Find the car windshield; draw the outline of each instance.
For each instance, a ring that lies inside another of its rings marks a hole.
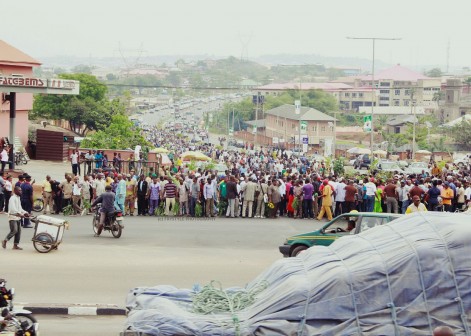
[[[360,231],[363,232],[369,229],[383,224],[387,222],[386,218],[378,217],[373,217],[363,216],[361,223]]]
[[[358,216],[347,216],[343,215],[336,218],[326,227],[324,228],[324,232],[327,233],[335,233],[348,232],[355,228],[355,223],[358,218]]]
[[[388,162],[385,162],[381,163],[381,169],[383,169],[400,170],[400,168],[396,163]]]
[[[418,163],[413,163],[412,162],[411,167],[416,168],[427,168],[427,167],[425,163],[417,162]]]

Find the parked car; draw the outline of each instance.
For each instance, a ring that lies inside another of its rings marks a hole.
[[[303,251],[315,245],[320,245],[327,246],[337,239],[345,235],[353,234],[357,234],[361,232],[392,221],[403,215],[398,214],[382,213],[375,213],[351,212],[339,216],[328,222],[319,230],[301,234],[290,237],[285,241],[283,245],[279,246],[279,251],[286,257],[294,257],[298,255]]]
[[[371,164],[371,160],[368,154],[360,154],[356,159],[353,165],[355,169],[359,169],[361,170],[363,168],[369,169],[369,168]]]
[[[412,162],[408,167],[404,169],[405,173],[408,174],[421,174],[423,170],[426,173],[430,174],[430,170],[431,171],[427,164],[423,162]]]
[[[466,154],[464,157],[454,160],[454,162],[453,162],[457,167],[462,168],[468,165],[469,162],[471,162],[471,154]]]
[[[397,163],[401,169],[404,169],[409,166],[409,163],[407,161],[403,160],[398,160]]]
[[[401,169],[397,163],[398,162],[390,161],[380,161],[378,164],[377,169],[380,171],[387,172],[391,172],[399,174],[403,174],[405,173],[404,170]]]

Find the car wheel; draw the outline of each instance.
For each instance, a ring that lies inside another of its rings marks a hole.
[[[464,167],[464,163],[463,162],[459,162],[458,165],[459,168],[463,168]]]
[[[291,252],[291,257],[296,257],[298,256],[303,252],[308,249],[308,247],[304,245],[300,245],[293,249],[292,254]]]

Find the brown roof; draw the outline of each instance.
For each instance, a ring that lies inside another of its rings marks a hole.
[[[0,39],[0,64],[27,64],[32,66],[36,66],[41,65],[41,63],[23,52]]]

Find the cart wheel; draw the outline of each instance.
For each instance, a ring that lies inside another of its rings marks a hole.
[[[42,198],[37,198],[34,202],[33,207],[33,211],[37,212],[41,212],[44,208],[44,202]]]
[[[98,230],[99,222],[99,218],[96,213],[95,215],[94,213],[92,223],[94,233],[97,234]]]
[[[53,238],[50,234],[46,233],[43,232],[36,235],[33,239],[33,244],[35,249],[40,253],[46,253],[51,251],[54,247],[54,242]]]
[[[112,226],[111,228],[111,232],[113,236],[113,237],[117,238],[121,238],[120,237],[122,233],[122,227],[115,221]]]

